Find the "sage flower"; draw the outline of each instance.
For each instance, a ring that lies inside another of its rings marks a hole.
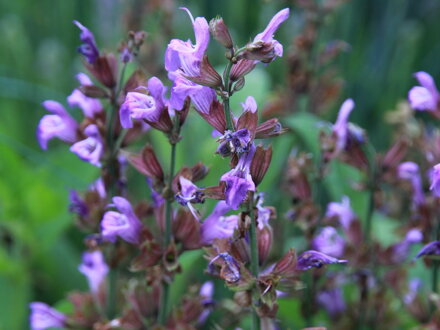
[[[65,142],[70,143],[74,143],[77,139],[77,131],[78,125],[76,121],[72,118],[61,104],[55,101],[49,100],[43,102],[43,107],[48,111],[52,113],[51,115],[44,115],[38,124],[37,133],[37,138],[42,149],[46,151],[49,140],[56,137]]]
[[[42,330],[52,328],[64,328],[67,317],[63,314],[59,312],[55,309],[42,302],[33,302],[29,305],[31,310],[30,319],[30,326],[31,330]]]
[[[326,226],[321,229],[319,233],[314,239],[312,243],[313,248],[323,253],[333,257],[338,258],[342,256],[344,251],[345,245],[344,239],[339,235],[336,229],[330,226]]]
[[[139,243],[140,235],[142,227],[142,224],[135,214],[128,200],[122,197],[117,196],[112,198],[113,204],[110,206],[114,206],[118,211],[108,211],[105,213],[101,222],[101,233],[104,239],[112,242],[116,241],[117,236],[130,243],[135,244]]]
[[[226,216],[224,215],[232,209],[225,201],[221,201],[217,203],[217,204],[211,214],[204,221],[201,226],[201,239],[204,244],[210,244],[216,239],[227,238],[231,237],[234,231],[238,224],[238,216],[236,215]]]
[[[342,263],[346,263],[348,260],[340,260],[317,251],[310,250],[302,253],[298,258],[297,265],[297,269],[302,271],[307,270],[313,268],[320,268],[325,265],[329,264]]]
[[[100,160],[103,154],[104,150],[103,142],[101,137],[97,125],[92,124],[87,126],[84,132],[87,138],[76,143],[71,146],[70,151],[76,154],[80,159],[98,167],[101,167],[101,163]]]
[[[95,63],[97,59],[99,56],[99,51],[96,45],[95,39],[93,33],[88,29],[80,23],[74,19],[73,23],[81,30],[80,39],[83,43],[78,49],[79,52],[85,57],[87,61],[91,64]]]
[[[87,277],[88,282],[91,292],[95,294],[99,291],[99,289],[105,278],[109,270],[109,268],[105,262],[103,254],[100,250],[98,250],[91,252],[85,252],[82,257],[82,264],[78,268],[79,271]]]
[[[419,82],[421,86],[416,86],[411,89],[408,94],[408,97],[411,107],[417,110],[424,111],[434,112],[438,110],[439,106],[440,94],[438,90],[432,77],[427,73],[422,71],[414,74],[414,75]]]
[[[101,113],[103,108],[100,100],[86,96],[81,90],[77,88],[71,94],[67,99],[67,101],[70,107],[79,107],[83,112],[85,117],[94,118],[95,114]],[[79,82],[81,86],[93,86],[93,83],[87,75],[83,73],[79,73],[76,77]]]

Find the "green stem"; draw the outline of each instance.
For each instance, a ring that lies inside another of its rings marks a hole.
[[[121,91],[125,73],[126,64],[124,64],[120,74],[118,86],[111,91],[111,99],[110,97],[111,107],[107,119],[106,127],[107,129],[107,145],[109,153],[108,164],[107,164],[111,179],[109,186],[109,199],[118,194],[117,189],[118,173],[117,154],[120,144],[115,143],[115,128],[116,114],[119,109],[118,99]],[[116,311],[116,296],[118,271],[116,267],[111,267],[109,275],[109,282],[107,300],[107,315],[110,320],[114,318]],[[112,255],[114,251],[110,251],[110,255]]]
[[[107,315],[109,320],[111,320],[114,318],[116,310],[116,297],[117,275],[117,270],[116,268],[112,268],[109,273],[108,298],[107,296]]]
[[[257,280],[259,275],[259,256],[256,225],[254,210],[254,193],[250,191],[248,209],[250,219],[251,219],[249,235],[250,242],[251,262],[250,266],[252,274]],[[256,312],[255,307],[252,310],[252,315],[253,325],[252,329],[256,330],[260,328],[259,323],[259,318]]]
[[[169,284],[165,281],[163,281],[162,288],[161,298],[160,302],[158,319],[158,323],[164,325],[166,321],[169,299]],[[172,238],[171,228],[172,198],[166,197],[165,214],[165,227],[164,240],[163,242],[165,251],[171,242]],[[172,191],[172,184],[174,175],[176,154],[176,143],[170,140],[171,148],[170,163],[170,167],[166,191],[169,193]]]
[[[224,77],[224,90],[225,94],[223,98],[224,111],[226,120],[226,126],[227,130],[233,131],[234,129],[230,108],[229,97],[230,99],[230,89],[231,85],[230,78],[230,73],[233,65],[233,61],[229,61],[225,69],[223,79]]]

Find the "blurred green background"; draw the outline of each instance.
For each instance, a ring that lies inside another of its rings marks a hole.
[[[77,19],[93,31],[101,49],[114,50],[131,25],[136,6],[148,6],[136,24],[149,33],[145,43],[155,45],[150,73],[164,74],[156,69],[163,61],[163,53],[170,37],[194,38],[187,15],[176,8],[186,5],[195,15],[210,18],[220,14],[231,29],[236,43],[244,44],[263,28],[276,11],[287,6],[292,9],[292,16],[279,31],[276,38],[289,50],[293,38],[303,27],[304,15],[293,2],[283,1],[230,0],[218,1],[167,1],[65,0],[16,0],[0,2],[0,198],[0,329],[22,329],[27,326],[28,302],[36,300],[53,304],[63,299],[66,293],[74,289],[86,289],[86,281],[76,269],[80,261],[83,235],[74,226],[73,216],[68,213],[68,189],[85,189],[99,174],[97,169],[78,160],[62,143],[52,142],[47,153],[40,150],[34,137],[39,119],[45,112],[40,103],[48,98],[63,102],[77,84],[73,76],[83,68],[76,48],[79,44],[79,33],[72,20]],[[357,104],[351,119],[368,130],[377,149],[381,150],[389,146],[390,128],[384,122],[384,114],[395,107],[398,101],[405,98],[410,87],[416,83],[411,73],[421,70],[429,71],[439,82],[440,72],[440,2],[436,0],[363,0],[354,0],[343,5],[326,19],[326,28],[319,33],[321,43],[336,39],[346,40],[352,49],[338,58],[336,66],[345,82],[340,101],[351,96]],[[200,159],[216,169],[204,181],[213,185],[226,167],[225,162],[212,155],[215,145],[213,139],[199,139],[210,130],[194,115],[179,148],[179,164],[193,164]],[[234,109],[248,95],[253,95],[262,107],[273,90],[285,84],[285,57],[268,66],[256,69],[244,90],[233,99]],[[291,135],[274,141],[274,162],[261,190],[269,189],[278,177],[293,143]],[[269,194],[268,201],[281,207],[278,221],[282,221],[287,201],[280,201],[280,195]],[[210,54],[214,65],[223,65],[218,46],[214,46]],[[136,200],[148,195],[145,187],[138,184]],[[158,146],[164,141],[157,133],[148,137]],[[337,110],[336,106],[325,114],[326,119],[333,121]],[[156,15],[155,9],[159,4],[165,7],[168,18],[163,14]],[[186,258],[197,260],[200,254]]]

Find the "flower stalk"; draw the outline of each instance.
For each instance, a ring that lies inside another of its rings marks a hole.
[[[251,257],[251,272],[257,281],[258,280],[259,272],[259,257],[257,236],[254,206],[254,192],[250,192],[249,197],[248,210],[250,219],[251,219],[250,223],[249,234],[250,247]],[[252,329],[256,330],[260,328],[259,323],[259,318],[254,307],[252,313]]]

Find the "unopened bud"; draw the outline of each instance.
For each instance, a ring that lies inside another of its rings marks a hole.
[[[233,90],[234,92],[239,91],[244,87],[245,83],[245,78],[243,77],[239,78],[238,80],[235,84],[233,88]]]
[[[264,226],[262,230],[258,230],[258,235],[257,237],[258,243],[259,261],[260,265],[264,263],[269,254],[272,244],[273,237],[271,228],[268,226]]]
[[[264,63],[270,63],[278,56],[275,48],[275,44],[273,43],[261,41],[257,41],[251,43],[246,46],[246,50],[239,57],[250,60],[255,60],[260,61]]]
[[[214,39],[216,40],[226,48],[229,49],[233,48],[233,42],[230,34],[228,28],[221,17],[218,17],[211,20],[209,25],[209,29]]]
[[[222,85],[222,78],[209,62],[208,58],[205,54],[201,63],[199,76],[186,76],[187,79],[197,84],[214,88],[218,87]]]

